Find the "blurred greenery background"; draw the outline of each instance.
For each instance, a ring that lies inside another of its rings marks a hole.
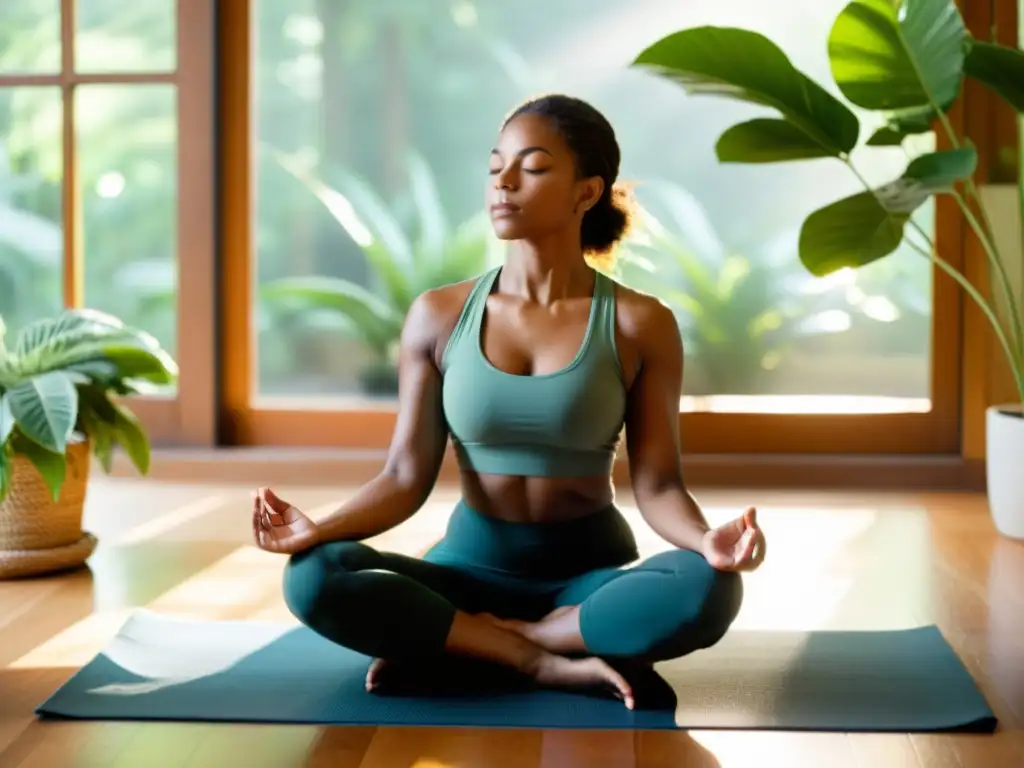
[[[757,111],[714,99],[685,97],[681,90],[625,66],[641,48],[671,30],[706,23],[742,26],[768,34],[813,78],[830,82],[825,46],[828,28],[846,0],[791,0],[773,5],[756,0],[521,0],[254,0],[256,202],[253,229],[257,308],[254,332],[260,396],[393,396],[395,346],[404,311],[418,291],[471,277],[502,258],[482,211],[488,152],[503,116],[521,100],[546,91],[563,91],[589,100],[613,121],[623,150],[622,178],[633,183],[644,214],[613,271],[621,281],[660,296],[677,314],[687,350],[686,395],[823,395],[902,398],[913,411],[926,407],[930,389],[931,265],[910,249],[861,271],[818,281],[804,272],[796,257],[797,230],[806,213],[859,187],[846,168],[816,162],[757,167],[720,165],[712,145],[723,129]],[[176,314],[176,97],[174,85],[119,84],[81,87],[75,100],[88,304],[149,330],[174,352]],[[61,301],[61,100],[56,88],[0,87],[0,312],[12,329],[57,310]],[[80,0],[77,67],[86,72],[164,71],[175,66],[174,0]],[[60,60],[58,0],[5,0],[0,16],[0,74],[56,72]],[[893,177],[921,147],[865,149],[857,163],[872,182]],[[922,210],[920,224],[932,232],[934,211]]]

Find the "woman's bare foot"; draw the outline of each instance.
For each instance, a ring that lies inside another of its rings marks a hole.
[[[605,661],[595,657],[572,659],[550,652],[517,633],[480,614],[474,615],[457,610],[445,643],[444,654],[450,657],[467,657],[486,664],[495,664],[513,674],[530,679],[543,686],[569,688],[604,688],[617,694],[630,709],[634,709],[634,694],[628,682]],[[387,678],[395,667],[409,663],[420,666],[422,661],[396,662],[390,660],[376,659],[371,662],[366,679],[367,690],[379,690],[382,686],[382,673],[387,672]],[[428,673],[437,666],[429,661],[426,665]],[[453,680],[449,678],[446,685],[451,686]],[[417,670],[412,668],[411,673],[417,676]],[[469,679],[467,683],[471,688],[473,681]],[[403,670],[399,677],[406,677]]]
[[[570,659],[552,654],[543,654],[530,668],[523,671],[542,686],[564,688],[607,688],[624,702],[627,708],[633,710],[635,703],[632,688],[625,678],[604,661],[596,657]],[[367,672],[365,686],[369,693],[387,688],[386,678],[392,675],[402,675],[401,667],[412,662],[390,660],[378,658],[372,661]]]
[[[604,661],[596,657],[580,659],[569,659],[551,654],[545,654],[529,669],[523,671],[542,686],[570,688],[607,688],[624,702],[628,708],[634,709],[634,697],[631,687],[623,677]],[[384,692],[404,675],[416,676],[418,670],[408,667],[415,662],[377,658],[372,661],[366,673],[365,687],[368,692]]]
[[[535,622],[511,619],[505,619],[489,614],[480,614],[480,616],[500,627],[517,633],[531,642],[552,653],[558,654],[573,653],[585,653],[586,649],[579,633],[578,620],[573,621],[569,614],[578,613],[579,606],[561,606]]]
[[[552,654],[548,654],[540,658],[532,672],[533,678],[542,685],[553,687],[578,688],[597,687],[610,688],[625,704],[628,709],[634,709],[635,703],[632,689],[625,678],[604,661],[596,657],[580,659],[570,659]]]
[[[388,659],[377,658],[372,661],[368,669],[365,681],[365,687],[368,692],[375,690],[380,687],[381,682],[381,678],[392,664]]]

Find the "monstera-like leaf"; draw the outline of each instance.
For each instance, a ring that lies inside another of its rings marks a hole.
[[[981,83],[1011,106],[1019,113],[1024,112],[1024,51],[995,44],[971,40],[964,63],[964,71],[966,76]]]
[[[955,5],[947,0],[912,0],[902,3],[891,0],[852,0],[836,18],[828,40],[828,51],[833,77],[844,96],[859,107],[887,113],[887,124],[868,141],[874,145],[899,144],[906,135],[928,131],[940,111],[945,112],[958,96],[961,88],[967,35],[963,21]]]
[[[723,162],[760,162],[843,156],[852,150],[859,139],[859,121],[852,111],[824,88],[795,67],[782,50],[764,35],[739,28],[703,26],[675,32],[655,42],[638,55],[632,65],[680,84],[688,93],[726,98],[772,109],[778,113],[778,118],[758,118],[730,129],[719,141],[716,152]]]
[[[914,211],[933,195],[951,192],[956,182],[972,175],[976,167],[977,156],[973,148],[928,153],[913,159],[900,178],[876,190],[865,191],[832,203],[812,213],[804,222],[799,242],[800,259],[810,272],[822,277],[845,267],[857,268],[878,260],[895,251],[902,241],[905,225]]]

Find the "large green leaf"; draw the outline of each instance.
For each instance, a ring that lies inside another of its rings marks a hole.
[[[125,339],[152,348],[159,348],[159,344],[151,335],[130,328],[114,316],[93,309],[73,309],[64,311],[55,317],[38,320],[24,327],[19,334],[14,349],[15,354],[22,358],[34,355],[57,356],[78,345],[99,340]]]
[[[18,383],[7,391],[11,411],[22,433],[50,451],[61,454],[65,452],[67,443],[76,423],[78,411],[78,395],[70,377],[63,372],[55,371],[31,377]]]
[[[415,263],[415,253],[414,248],[399,222],[386,203],[363,177],[353,172],[337,170],[330,177],[333,193],[348,201],[360,222],[385,248],[395,269],[411,269]]]
[[[873,191],[866,191],[837,201],[810,214],[802,226],[799,241],[799,258],[806,268],[815,276],[825,276],[844,268],[857,268],[882,258],[896,250],[902,240],[904,227],[909,218],[909,214],[887,211]]]
[[[95,377],[120,392],[126,390],[123,380],[134,379],[159,384],[173,384],[178,372],[176,363],[150,334],[127,327],[115,317],[93,310],[67,310],[56,317],[35,322],[23,329],[17,340],[15,369],[20,378],[25,378],[53,371],[68,371]]]
[[[977,154],[972,147],[930,153],[919,156],[910,163],[901,177],[875,190],[881,205],[891,212],[911,213],[933,195],[951,192],[956,182],[967,178],[973,174],[977,165]]]
[[[716,155],[721,162],[749,163],[769,163],[827,157],[833,156],[829,151],[794,124],[784,120],[769,118],[757,118],[731,127],[722,134],[716,145]]]
[[[417,263],[421,257],[434,264],[444,258],[450,230],[439,189],[433,172],[425,158],[419,152],[409,151],[407,158],[407,166],[409,174],[409,191],[419,226],[418,236],[416,241]]]
[[[967,76],[983,84],[1013,107],[1018,112],[1024,113],[1024,51],[995,44],[971,40],[963,69]]]
[[[932,106],[895,111],[889,114],[886,125],[874,133],[866,143],[871,146],[897,146],[909,135],[921,134],[931,131],[938,114]],[[942,105],[943,113],[949,109],[950,104]]]
[[[829,36],[828,49],[833,76],[841,92],[853,104],[872,110],[899,110],[951,104],[958,94],[963,75],[965,27],[955,3],[948,0],[910,0],[900,3],[889,0],[852,0],[836,19]]]
[[[932,193],[947,193],[953,190],[956,182],[964,180],[973,175],[977,167],[978,157],[974,147],[964,147],[958,149],[933,152],[918,156],[911,161],[904,173],[903,178],[917,187]]]
[[[86,433],[90,438],[94,454],[99,461],[105,472],[110,473],[112,469],[112,451],[114,443],[114,426],[100,417],[83,396],[81,407],[80,419]],[[114,405],[110,404],[112,410]]]
[[[0,396],[0,446],[4,445],[10,437],[15,426],[15,419],[11,411],[10,400],[8,394],[4,394]]]
[[[11,447],[0,444],[0,502],[6,499],[12,485],[13,477],[13,469]]]
[[[884,126],[879,129],[870,137],[866,143],[869,146],[900,146],[908,134],[890,126]]]
[[[902,241],[905,226],[913,212],[931,196],[951,191],[955,182],[971,175],[976,167],[977,157],[972,147],[926,154],[914,159],[900,178],[876,190],[866,191],[837,201],[810,214],[802,226],[799,241],[799,253],[801,261],[813,275],[824,276],[844,268],[858,268],[878,260],[895,251]]]
[[[764,35],[744,29],[725,27],[702,26],[683,30],[666,36],[646,49],[635,59],[633,66],[645,69],[678,83],[690,94],[716,96],[773,108],[822,148],[825,154],[836,156],[849,152],[858,143],[859,120],[844,104],[796,68],[781,49]]]
[[[139,421],[127,408],[112,401],[105,390],[97,386],[81,388],[82,423],[93,443],[93,450],[105,470],[109,472],[112,465],[112,448],[116,444],[121,446],[139,473],[145,475],[150,469],[151,447],[147,437]]]
[[[304,186],[324,207],[328,213],[362,251],[374,274],[381,282],[384,289],[397,306],[408,306],[414,297],[409,294],[409,274],[414,271],[415,259],[412,246],[398,223],[381,200],[365,182],[354,174],[337,173],[340,190],[332,187],[283,154],[271,149],[264,147],[280,166]]]
[[[36,467],[50,491],[54,502],[59,499],[61,489],[66,477],[66,460],[64,452],[55,453],[26,438],[15,439],[13,446],[14,452],[25,456]]]
[[[98,381],[113,384],[119,379],[129,379],[142,380],[156,384],[171,384],[176,380],[178,371],[175,361],[163,350],[153,350],[132,344],[120,342],[106,343],[101,342],[76,348],[63,355],[61,368],[75,370],[95,376]]]
[[[349,321],[349,328],[378,353],[383,353],[400,335],[405,316],[389,303],[358,285],[342,279],[315,276],[311,277],[279,280],[264,286],[261,291],[262,298],[284,309],[293,309],[306,314],[326,310],[340,315]]]
[[[132,413],[122,406],[114,405],[114,437],[118,444],[123,448],[138,472],[142,475],[148,474],[150,465],[150,445],[146,435],[139,421]]]
[[[417,273],[413,286],[417,294],[442,286],[474,278],[491,267],[497,241],[494,237],[489,216],[484,211],[479,214],[461,223],[451,234],[441,258],[430,268],[425,267]]]

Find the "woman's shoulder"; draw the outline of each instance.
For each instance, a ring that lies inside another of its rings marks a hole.
[[[418,321],[439,321],[443,323],[450,319],[456,319],[460,313],[474,287],[484,275],[475,277],[425,290],[413,301],[409,312],[410,316],[414,313]]]
[[[616,341],[620,365],[627,387],[631,387],[637,373],[647,360],[654,358],[674,357],[681,354],[681,341],[678,324],[672,311],[660,298],[614,281]]]
[[[418,337],[429,341],[432,346],[443,345],[456,326],[468,299],[474,287],[483,275],[472,278],[428,289],[419,294],[412,302],[406,316],[405,325],[414,329]]]
[[[649,334],[662,334],[673,329],[678,330],[675,316],[672,310],[664,301],[653,295],[625,285],[620,282],[613,280],[616,308],[616,318],[620,333],[627,337],[643,338]]]

